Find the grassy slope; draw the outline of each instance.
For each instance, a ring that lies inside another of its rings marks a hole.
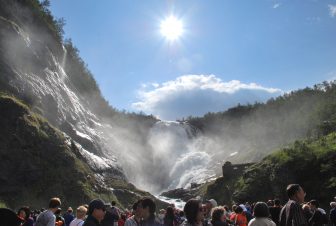
[[[136,189],[133,185],[121,180],[112,180],[107,181],[108,186],[112,187],[116,190],[115,194],[99,185],[94,176],[94,172],[89,167],[82,159],[75,147],[66,145],[64,136],[60,131],[52,126],[43,118],[39,115],[31,111],[28,106],[14,97],[3,94],[0,94],[0,157],[1,161],[0,182],[1,183],[0,194],[1,205],[6,205],[13,208],[23,205],[29,205],[33,207],[38,208],[45,206],[50,197],[57,196],[64,200],[64,206],[88,203],[90,199],[99,197],[106,201],[116,200],[122,206],[127,207],[131,204],[138,198],[142,196],[150,196],[150,194]],[[157,202],[161,206],[165,204]]]
[[[266,157],[261,161],[248,168],[245,172],[243,176],[229,180],[223,178],[219,178],[214,182],[207,185],[207,188],[203,195],[208,198],[215,198],[221,203],[231,204],[234,201],[238,202],[266,200],[275,198],[277,197],[284,201],[286,200],[285,187],[290,183],[298,183],[302,185],[307,193],[307,200],[314,198],[318,199],[326,206],[333,196],[336,189],[336,133],[331,133],[328,135],[312,141],[308,140],[302,141],[298,141],[289,147],[278,151]]]

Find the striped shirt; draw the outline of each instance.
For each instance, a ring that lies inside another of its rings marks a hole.
[[[302,209],[300,205],[300,204],[293,200],[289,200],[286,204],[282,209],[280,213],[280,217],[279,222],[280,222],[280,226],[306,226],[309,224],[308,223],[305,217]]]

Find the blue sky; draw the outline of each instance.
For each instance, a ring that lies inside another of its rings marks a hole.
[[[305,87],[327,80],[336,79],[336,0],[297,0],[280,1],[266,0],[246,1],[234,0],[230,1],[220,0],[178,0],[174,1],[148,0],[141,1],[121,0],[102,0],[98,1],[80,0],[51,0],[51,11],[58,18],[62,17],[66,20],[65,37],[70,38],[80,51],[80,55],[88,65],[99,85],[105,98],[116,108],[132,111],[142,111],[170,120],[190,115],[201,115],[209,111],[220,111],[238,103],[262,101],[287,91]],[[160,34],[160,21],[172,14],[180,19],[184,27],[184,32],[180,39],[170,43]]]

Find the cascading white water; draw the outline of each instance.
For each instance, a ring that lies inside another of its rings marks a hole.
[[[195,128],[186,123],[161,121],[154,125],[150,132],[149,142],[153,151],[153,156],[154,166],[161,170],[166,176],[162,189],[187,188],[193,182],[199,183],[210,177],[214,176],[214,170],[209,169],[212,161],[210,154],[201,149],[197,142],[199,138],[199,131]]]

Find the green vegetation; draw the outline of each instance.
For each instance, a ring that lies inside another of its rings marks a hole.
[[[260,162],[253,165],[246,170],[242,176],[230,179],[223,178],[219,178],[214,182],[207,184],[207,189],[203,196],[216,199],[221,203],[230,204],[234,202],[259,201],[261,200],[266,201],[270,199],[279,198],[284,201],[287,199],[285,192],[286,186],[291,183],[298,183],[302,185],[307,193],[306,200],[317,199],[326,206],[333,196],[336,189],[336,179],[335,175],[336,169],[336,133],[333,132],[328,135],[320,137],[319,139],[311,140],[296,141],[293,145],[278,151],[266,157]]]
[[[87,203],[93,198],[99,197],[106,201],[116,200],[122,207],[126,207],[136,199],[142,196],[150,196],[150,194],[136,189],[135,186],[123,180],[111,179],[106,182],[107,186],[120,191],[115,193],[101,185],[96,179],[93,171],[89,167],[83,159],[74,145],[67,145],[62,132],[52,126],[41,116],[31,111],[29,107],[15,97],[4,94],[0,94],[0,107],[1,105],[0,118],[4,119],[0,121],[0,157],[2,161],[2,170],[0,173],[0,182],[2,185],[0,189],[1,206],[7,204],[12,208],[28,204],[34,208],[40,208],[46,205],[50,197],[57,196],[63,200],[64,206],[72,205],[75,206],[80,204]]]
[[[189,123],[202,130],[205,136],[216,137],[224,142],[226,147],[223,147],[223,157],[237,150],[239,154],[229,159],[233,162],[254,162],[259,161],[273,150],[278,149],[292,143],[296,140],[307,139],[314,139],[336,130],[336,82],[324,82],[313,87],[295,91],[271,100],[264,104],[260,103],[245,106],[239,105],[224,112],[213,113],[209,113],[202,117],[190,117],[186,119]],[[225,154],[224,149],[228,151]]]

